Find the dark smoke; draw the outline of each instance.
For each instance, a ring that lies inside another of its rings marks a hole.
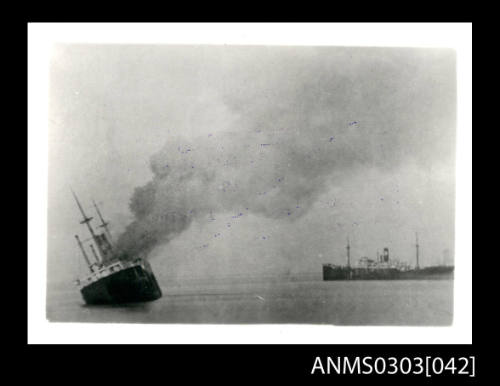
[[[321,149],[331,145],[327,137],[315,153],[307,154],[302,144],[296,143],[296,133],[267,134],[258,132],[216,134],[194,140],[190,143],[170,142],[151,159],[152,181],[136,189],[131,199],[130,208],[135,218],[118,240],[119,250],[130,256],[149,253],[157,244],[167,242],[187,228],[195,217],[223,211],[233,211],[237,214],[252,212],[268,217],[292,220],[304,214],[313,202],[315,196],[324,188],[324,176],[329,167],[320,167],[321,163],[328,162],[321,153]]]
[[[124,256],[146,255],[156,246],[167,242],[180,233],[187,229],[196,216],[207,216],[211,213],[226,212],[245,214],[249,212],[271,218],[292,221],[304,215],[331,181],[337,166],[344,170],[346,164],[353,166],[373,161],[371,155],[357,150],[360,145],[355,146],[347,144],[354,136],[349,130],[360,130],[346,122],[346,128],[339,130],[325,130],[322,136],[320,132],[303,134],[300,130],[283,128],[265,131],[260,129],[235,133],[231,132],[214,134],[188,141],[172,141],[151,158],[150,167],[153,174],[153,180],[141,187],[136,188],[129,206],[135,218],[119,239],[118,245]]]
[[[436,154],[450,154],[449,149],[436,139],[440,132],[431,128],[440,125],[442,112],[431,104],[421,102],[435,98],[451,99],[454,93],[442,86],[444,79],[427,75],[428,62],[419,51],[411,51],[414,61],[408,64],[395,53],[391,57],[375,55],[375,51],[367,50],[365,55],[354,56],[348,51],[339,50],[337,55],[316,55],[314,50],[303,57],[295,57],[296,51],[291,50],[278,57],[271,55],[241,67],[235,65],[224,68],[223,86],[213,85],[218,91],[210,99],[190,108],[197,124],[207,125],[205,121],[219,129],[189,140],[173,136],[151,160],[152,181],[135,189],[129,207],[136,218],[119,238],[118,247],[126,256],[147,255],[155,246],[167,242],[188,228],[195,218],[219,212],[252,213],[274,219],[293,221],[307,212],[321,193],[359,168],[390,170],[411,159],[423,167],[431,167]],[[224,111],[226,115],[214,118],[208,110]],[[423,126],[418,124],[422,115],[430,117]],[[232,128],[223,132],[220,127]],[[226,84],[224,79],[235,79]]]

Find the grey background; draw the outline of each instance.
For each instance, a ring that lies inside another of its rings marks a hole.
[[[102,203],[102,210],[111,223],[116,240],[128,228],[126,240],[148,252],[157,272],[164,278],[201,277],[206,279],[242,275],[269,276],[315,274],[321,272],[321,262],[345,262],[345,238],[350,236],[353,260],[363,256],[375,257],[376,251],[389,246],[392,257],[414,262],[414,233],[418,230],[421,242],[421,266],[443,262],[443,249],[449,249],[453,257],[455,116],[456,82],[454,51],[446,49],[186,46],[60,45],[53,50],[50,77],[50,96],[48,264],[49,283],[70,281],[85,271],[73,235],[86,235],[69,189],[70,185],[89,209],[91,197]],[[141,232],[155,233],[156,242],[143,246],[135,240]],[[169,213],[180,213],[188,219],[171,224]]]

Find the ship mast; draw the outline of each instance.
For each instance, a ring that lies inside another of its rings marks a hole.
[[[78,235],[75,235],[75,239],[76,239],[79,246],[81,250],[85,260],[88,266],[92,273],[92,266],[90,262],[87,254],[86,253],[82,243],[80,240]]]
[[[91,244],[90,243],[90,247],[95,259],[98,264],[102,263],[101,262],[101,261],[98,256],[93,245]]]
[[[347,238],[347,244],[346,248],[347,252],[347,266],[350,267],[350,247],[349,238]]]
[[[416,245],[415,243],[416,249],[416,269],[419,269],[419,248],[418,237],[418,233],[416,233]]]
[[[99,217],[101,221],[101,223],[100,227],[103,227],[109,240],[112,241],[112,238],[110,232],[108,228],[109,222],[107,222],[104,220],[102,215],[97,205],[93,199],[92,201]]]
[[[87,217],[76,195],[74,191],[72,189],[72,193],[83,217],[83,220],[79,223],[82,224],[86,224],[94,242],[96,245],[99,251],[102,260],[105,255],[104,251],[102,249],[98,239],[93,229],[90,224],[90,221],[94,218],[90,217]]]

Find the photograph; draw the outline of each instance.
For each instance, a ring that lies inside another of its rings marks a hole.
[[[453,48],[314,45],[159,44],[58,42],[51,47],[48,68],[48,134],[46,318],[50,323],[228,324],[299,324],[345,326],[451,326],[454,322],[455,225],[457,101],[457,53]]]

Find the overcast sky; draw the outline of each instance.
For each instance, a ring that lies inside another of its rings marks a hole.
[[[236,274],[274,275],[321,272],[321,263],[344,263],[346,238],[351,240],[352,259],[373,257],[387,245],[393,258],[415,263],[414,233],[419,231],[422,265],[441,263],[444,249],[454,250],[454,172],[456,96],[455,53],[445,49],[187,46],[63,45],[54,48],[50,76],[49,201],[49,277],[55,281],[69,281],[84,272],[83,258],[74,241],[74,234],[88,238],[70,190],[72,186],[92,216],[91,199],[101,202],[102,212],[110,220],[114,239],[136,243],[142,232],[153,232],[156,239],[145,247],[160,280],[178,276],[215,277]],[[186,219],[171,226],[171,212]]]

